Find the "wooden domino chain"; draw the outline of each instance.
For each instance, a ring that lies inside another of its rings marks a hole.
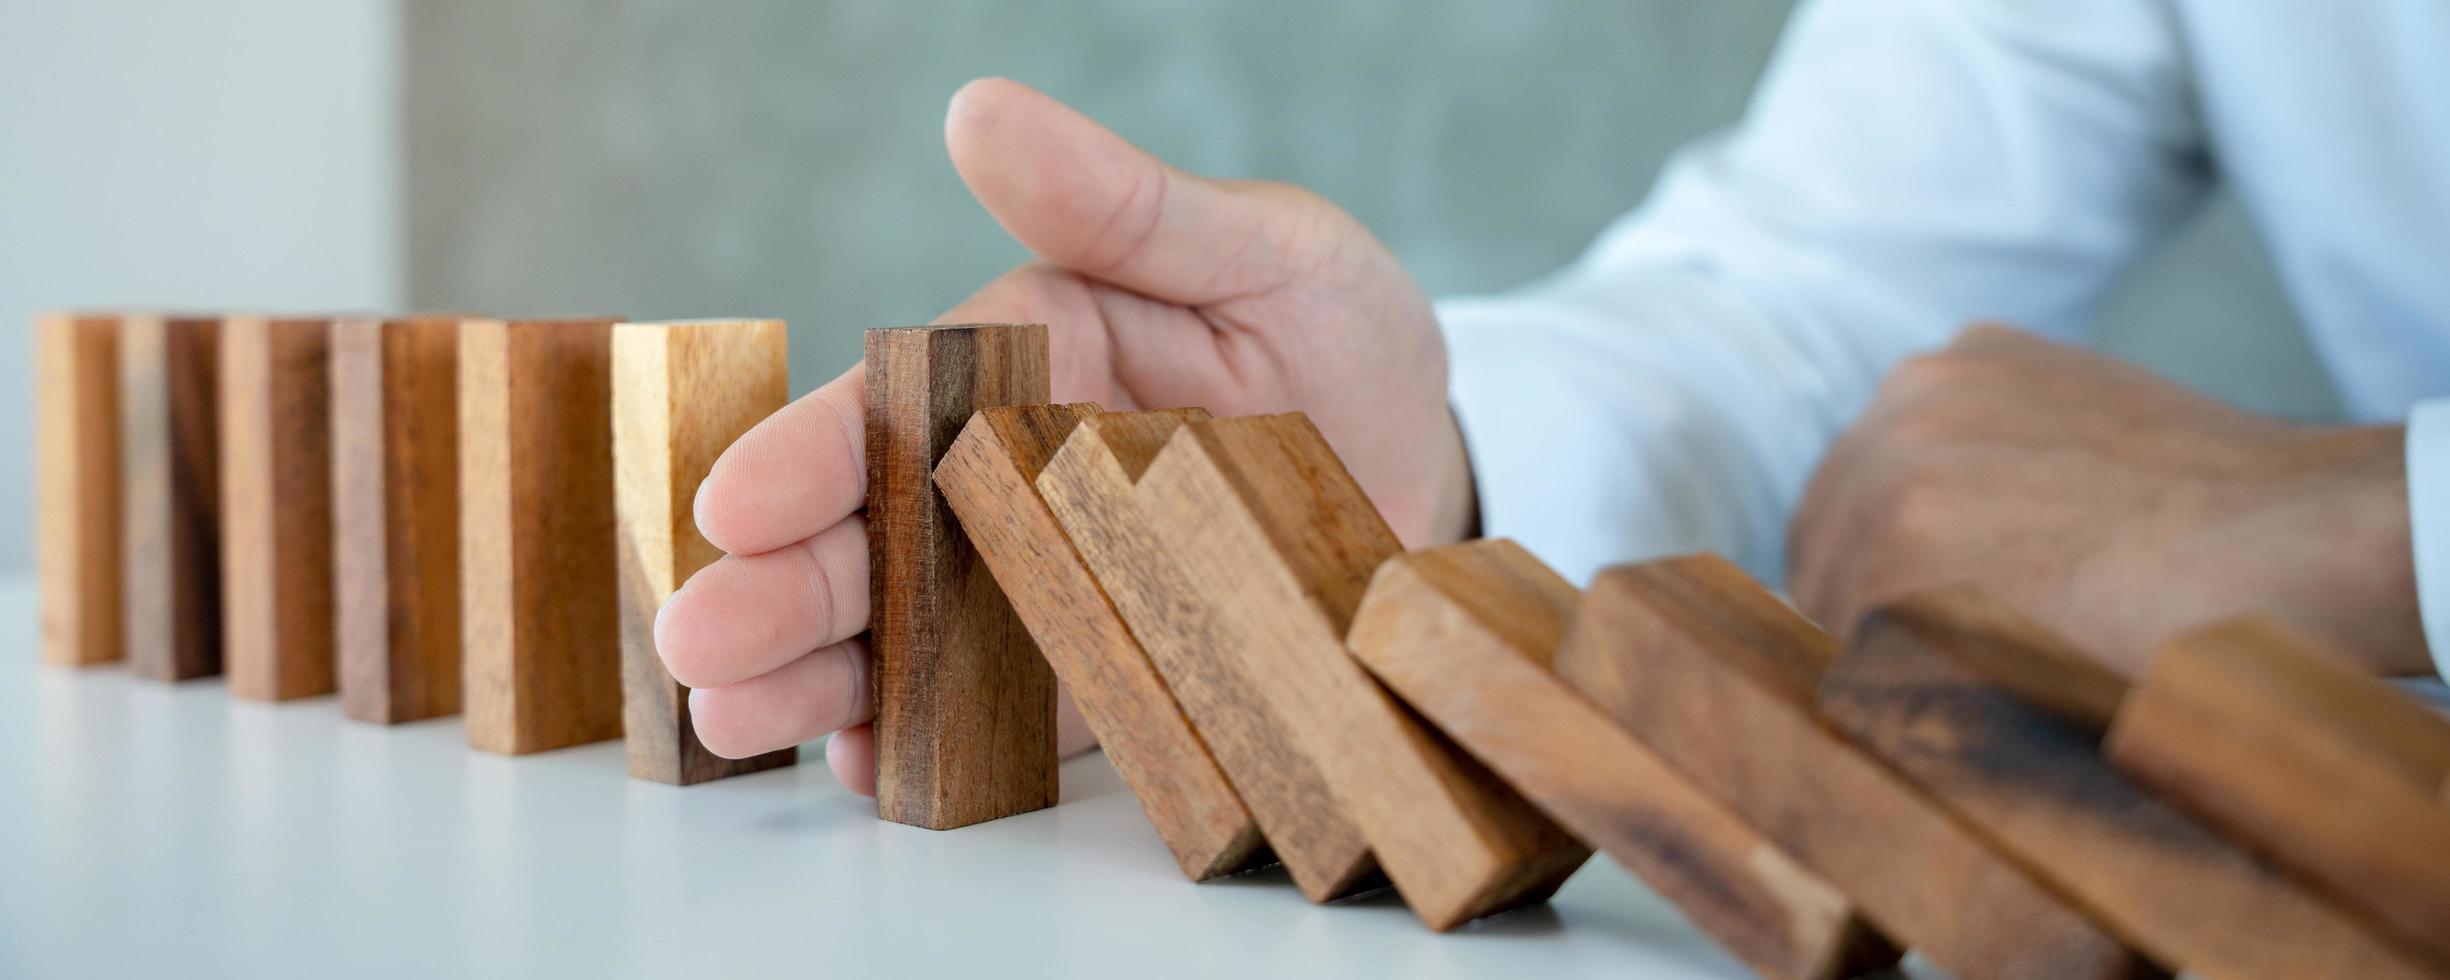
[[[334,323],[331,344],[335,643],[342,710],[351,719],[383,725],[457,714],[461,703],[462,637],[460,566],[458,404],[459,317],[438,316],[389,319],[348,319]]]
[[[332,491],[329,352],[330,320],[246,315],[227,318],[221,326],[220,447],[223,612],[225,672],[232,695],[253,700],[283,700],[325,694],[335,690]]]
[[[222,669],[222,645],[218,439],[219,318],[142,314],[125,318],[119,336],[121,498],[124,509],[121,566],[125,655],[131,673],[156,680],[181,680],[218,674]]]
[[[40,316],[35,326],[37,389],[37,551],[41,588],[42,658],[49,663],[76,666],[113,662],[122,659],[121,551],[122,546],[119,319],[114,315],[57,313]]]

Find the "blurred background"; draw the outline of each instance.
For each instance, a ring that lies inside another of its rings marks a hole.
[[[1635,205],[1676,146],[1735,120],[1792,4],[1779,0],[1561,0],[1500,4],[1459,0],[1238,0],[1044,0],[1028,4],[907,0],[524,0],[219,0],[0,0],[0,330],[0,455],[19,476],[1,483],[0,575],[31,565],[31,315],[42,308],[125,305],[785,318],[792,325],[794,387],[810,389],[856,359],[862,327],[925,322],[1024,256],[965,194],[940,145],[943,103],[963,80],[1008,74],[1066,100],[1179,166],[1214,174],[1302,182],[1360,215],[1437,295],[1505,289],[1566,263],[1610,219]],[[2334,400],[2236,207],[2222,199],[2121,286],[2095,328],[2101,345],[2248,408],[2310,420],[2335,416]]]

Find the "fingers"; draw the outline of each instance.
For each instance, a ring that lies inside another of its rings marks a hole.
[[[842,521],[863,506],[866,489],[864,417],[864,365],[859,365],[756,425],[721,455],[697,493],[694,514],[697,528],[716,548],[733,555],[763,554],[810,537]]]
[[[860,795],[872,797],[876,795],[875,741],[873,726],[864,724],[837,732],[826,743],[826,757],[829,768],[842,785]]]
[[[709,751],[727,758],[742,758],[793,746],[870,720],[873,712],[869,681],[869,654],[862,641],[850,640],[811,652],[769,673],[726,686],[694,689],[689,694],[689,710],[698,739]]]
[[[695,573],[658,613],[655,626],[656,648],[671,675],[686,687],[711,688],[740,682],[783,666],[807,651],[855,636],[868,627],[870,594],[865,520],[855,515],[805,540],[764,554],[724,557]]]

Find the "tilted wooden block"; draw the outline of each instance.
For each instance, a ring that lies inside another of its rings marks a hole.
[[[660,608],[689,577],[721,556],[694,526],[694,501],[699,487],[721,455],[738,437],[788,402],[787,336],[780,320],[624,323],[615,327],[612,343],[613,436],[619,540],[620,627],[624,736],[630,775],[679,786],[788,766],[797,761],[796,747],[736,760],[715,756],[698,741],[688,712],[687,690],[670,677],[655,648],[654,623]]]
[[[335,689],[333,579],[334,563],[329,359],[331,320],[243,315],[225,319],[221,328],[220,438],[221,442],[222,571],[225,672],[232,695],[255,700],[281,700],[327,694]]]
[[[1982,600],[1960,591],[1922,596],[1877,611],[1865,620],[1845,655],[1823,680],[1818,703],[1831,721],[2031,866],[2163,965],[2211,977],[2430,977],[2438,974],[2388,945],[2344,913],[2109,769],[2092,734],[2025,703],[1934,642],[2017,647],[2040,627],[2005,628],[2010,619],[1992,610],[1959,614],[1954,608]],[[1978,617],[1991,626],[1967,629],[1962,623]]]
[[[871,649],[874,658],[878,813],[882,819],[933,829],[950,829],[1052,806],[1058,798],[1054,675],[929,480],[935,465],[976,410],[989,406],[1045,403],[1048,399],[1048,347],[1044,324],[873,329],[866,334],[866,452],[871,579]]]
[[[135,315],[123,320],[119,346],[124,554],[122,569],[125,656],[132,674],[157,680],[178,680],[218,674],[222,669],[218,436],[219,319],[210,317]]]
[[[1325,901],[1384,884],[1369,846],[1328,787],[1327,778],[1295,739],[1236,657],[1222,654],[1233,640],[1202,587],[1194,584],[1146,516],[1133,488],[1174,432],[1184,424],[1209,418],[1201,409],[1092,415],[1082,420],[1036,482],[1039,493],[1223,769],[1297,887],[1312,901]]]
[[[1190,423],[1176,432],[1134,491],[1150,519],[1228,627],[1224,655],[1235,656],[1321,771],[1409,906],[1434,930],[1547,898],[1591,853],[1492,775],[1420,724],[1353,660],[1342,640],[1377,564],[1401,551],[1394,535],[1306,417],[1295,414]]]
[[[1853,898],[1882,932],[1920,951],[1955,977],[2125,977],[2152,971],[2104,930],[1897,773],[1829,730],[1812,712],[1814,689],[1837,653],[1835,642],[1725,560],[1703,555],[1609,568],[1595,580],[1557,661],[1558,674],[1754,827]]]
[[[37,544],[41,587],[42,659],[62,665],[88,665],[122,659],[122,524],[118,317],[100,314],[45,314],[36,322],[37,428]]]
[[[334,598],[339,690],[347,718],[389,725],[459,713],[462,687],[458,361],[460,317],[443,316],[385,320],[345,320],[335,323],[331,342],[333,473]]]
[[[464,713],[471,746],[516,755],[620,737],[622,711],[610,411],[610,320],[592,320],[466,321],[461,327],[459,394]]]
[[[1067,684],[1084,717],[1188,878],[1200,881],[1241,870],[1269,857],[1257,824],[1149,659],[1038,494],[1034,482],[1080,420],[1099,412],[1094,404],[984,408],[968,423],[935,470],[934,481],[1058,677]]]

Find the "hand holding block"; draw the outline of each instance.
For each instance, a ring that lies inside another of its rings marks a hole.
[[[1957,611],[1980,598],[1953,591],[1919,597],[1872,613],[1821,687],[1819,705],[1837,726],[1924,787],[2166,966],[2207,976],[2379,978],[2439,975],[2371,934],[2362,925],[2113,772],[2099,756],[2093,735],[2025,704],[1933,642],[2009,644],[2041,631],[2038,626],[1985,630],[1962,627],[1968,619],[2004,622],[2008,616],[1992,610]]]
[[[929,480],[935,465],[976,410],[989,406],[1044,403],[1048,397],[1047,334],[1043,324],[946,326],[872,330],[866,334],[866,450],[875,686],[878,813],[882,819],[934,829],[950,829],[1052,806],[1058,798],[1054,676]]]
[[[614,738],[622,735],[618,611],[609,386],[611,320],[515,321],[473,320],[462,323],[459,378],[464,706],[470,745],[486,751],[523,754]]]
[[[343,712],[353,720],[390,725],[458,713],[461,701],[462,639],[459,518],[458,371],[459,317],[428,317],[390,320],[343,320],[333,324],[331,354],[335,640]]]
[[[335,688],[332,491],[329,362],[330,320],[234,316],[222,322],[220,405],[223,605],[225,670],[232,695],[253,700],[283,700],[330,693]]]
[[[123,320],[119,346],[124,554],[122,569],[125,655],[132,674],[158,680],[179,680],[218,674],[222,669],[222,643],[217,402],[219,319],[138,315]]]
[[[1196,587],[1155,531],[1133,488],[1174,432],[1184,424],[1209,418],[1201,409],[1092,415],[1081,421],[1035,483],[1042,498],[1223,769],[1296,885],[1315,903],[1345,896],[1383,883],[1368,845],[1332,793],[1318,765],[1303,751],[1236,657],[1222,654],[1233,641],[1202,588]]]
[[[1226,645],[1323,773],[1408,904],[1430,928],[1445,930],[1470,919],[1546,899],[1590,853],[1490,774],[1419,724],[1354,662],[1342,641],[1370,576],[1401,545],[1306,417],[1295,414],[1193,423],[1178,430],[1136,487],[1136,496],[1193,580],[1203,583],[1228,634]]]
[[[1837,652],[1835,642],[1722,558],[1703,555],[1611,568],[1596,578],[1556,663],[1559,675],[1751,825],[1853,898],[1880,929],[1959,978],[2128,977],[2152,972],[2109,934],[1918,789],[1823,725],[1812,713],[1813,690]]]
[[[46,314],[36,323],[38,477],[37,532],[41,587],[42,659],[60,665],[88,665],[122,659],[122,527],[118,317],[92,314]]]
[[[658,611],[682,583],[721,555],[694,527],[694,502],[698,489],[720,455],[745,432],[788,402],[787,336],[780,320],[623,323],[612,329],[613,440],[619,541],[620,625],[624,729],[629,772],[634,777],[682,786],[796,763],[796,747],[733,761],[714,755],[699,744],[689,716],[686,690],[665,670],[655,646],[654,625]]]
[[[1483,540],[1395,557],[1379,566],[1348,636],[1353,654],[1413,709],[1575,835],[1617,858],[1750,968],[1770,977],[1811,978],[1850,976],[1895,960],[1898,951],[1865,926],[1849,899],[1707,794],[1556,677],[1550,665],[1581,600],[1580,591],[1510,540]]]
[[[1033,483],[1081,419],[1098,413],[1095,404],[984,408],[968,423],[935,470],[934,481],[1059,678],[1068,685],[1085,718],[1189,879],[1200,881],[1245,869],[1267,854],[1258,827],[1150,661],[1039,496]]]

